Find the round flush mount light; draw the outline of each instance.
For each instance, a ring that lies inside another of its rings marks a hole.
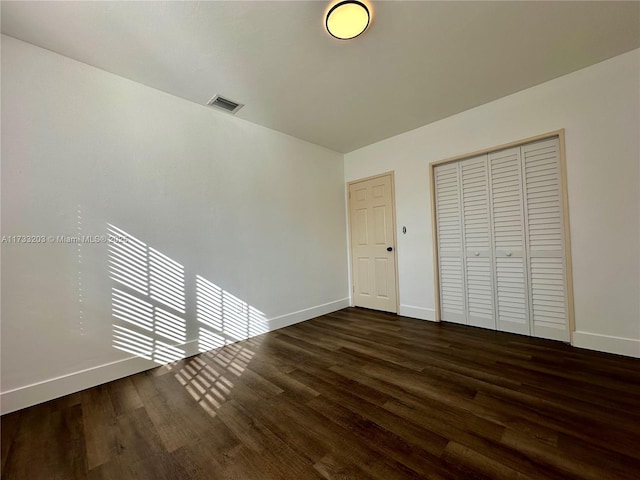
[[[344,40],[354,38],[362,34],[368,28],[370,21],[370,14],[369,10],[365,4],[359,1],[353,0],[346,0],[335,4],[327,13],[325,22],[327,30],[330,34],[336,38]]]

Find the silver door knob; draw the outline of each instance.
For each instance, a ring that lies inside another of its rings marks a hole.
[[[479,256],[479,252],[475,252],[474,254],[475,256]]]
[[[512,256],[512,252],[507,252],[506,255],[507,256],[509,257]]]

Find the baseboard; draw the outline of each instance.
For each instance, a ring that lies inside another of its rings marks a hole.
[[[95,386],[160,366],[156,363],[137,356],[133,356],[123,359],[43,381],[0,393],[0,410],[3,415],[18,410]],[[186,357],[199,353],[197,339],[178,345],[186,351]]]
[[[349,307],[349,298],[342,299],[316,306],[269,319],[268,323],[270,331],[282,328],[304,321]]]
[[[435,311],[434,309],[404,305],[400,305],[399,315],[424,320],[432,321],[436,321]]]
[[[573,346],[581,348],[622,355],[633,357],[640,358],[640,340],[621,337],[603,335],[578,331],[573,332]]]
[[[158,367],[157,363],[136,356],[132,356],[124,359],[28,385],[0,393],[0,411],[2,415],[73,393],[153,368]],[[320,316],[349,306],[349,299],[345,298],[336,301],[327,303],[273,318],[268,320],[268,331],[272,331]],[[197,340],[192,340],[180,345],[189,357],[199,353]]]

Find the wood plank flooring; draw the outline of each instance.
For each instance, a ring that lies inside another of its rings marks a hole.
[[[572,348],[561,343],[456,325],[425,322],[367,310],[350,308],[14,413],[2,417],[2,480],[76,479],[155,480],[206,479],[225,480],[310,479],[576,479],[604,480],[640,478],[640,360]]]

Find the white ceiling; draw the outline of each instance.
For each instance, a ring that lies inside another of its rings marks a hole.
[[[504,96],[636,48],[640,47],[640,2],[431,2],[409,1],[373,2],[373,24],[364,35],[348,42],[334,39],[323,30],[323,16],[329,2],[302,1],[90,2],[24,2],[2,1],[2,32],[6,34],[203,105],[216,93],[246,104],[236,116],[341,152],[347,152]]]

